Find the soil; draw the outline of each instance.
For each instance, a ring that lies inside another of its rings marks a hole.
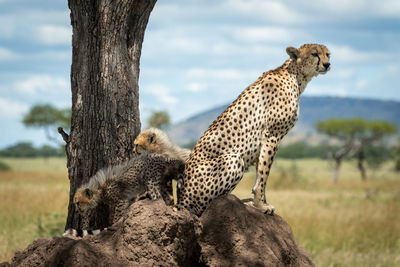
[[[213,201],[199,219],[185,210],[177,210],[167,205],[161,200],[157,201],[143,200],[132,204],[127,214],[111,227],[97,235],[83,238],[75,237],[58,237],[37,239],[22,252],[17,252],[10,263],[2,263],[0,266],[151,266],[314,266],[310,256],[295,242],[290,226],[278,215],[266,215],[255,209],[242,203],[239,199],[232,195],[228,195],[217,198]]]

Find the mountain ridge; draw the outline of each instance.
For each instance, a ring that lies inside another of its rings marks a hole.
[[[393,123],[400,129],[400,102],[392,100],[383,100],[345,97],[323,96],[302,96],[300,99],[300,117],[294,128],[289,132],[288,137],[283,141],[288,142],[299,140],[311,141],[309,137],[317,135],[314,127],[315,123],[320,120],[325,120],[331,118],[349,118],[358,117],[371,120],[384,120]],[[168,132],[173,142],[182,145],[198,140],[211,123],[230,105],[228,104],[219,106],[199,113],[173,125]]]

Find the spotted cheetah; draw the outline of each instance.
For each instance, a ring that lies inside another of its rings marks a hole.
[[[256,165],[256,180],[252,190],[254,197],[250,204],[268,214],[273,214],[275,208],[267,203],[265,193],[266,185],[274,156],[281,140],[294,125],[299,115],[299,97],[310,80],[319,74],[325,74],[330,68],[330,53],[324,45],[314,44],[305,44],[298,49],[291,47],[287,47],[286,51],[290,58],[281,66],[273,70],[266,72],[240,94],[238,98],[215,120],[202,136],[192,152],[184,170],[183,183],[178,201],[178,208],[186,208],[199,216],[215,197],[231,192],[242,178],[245,170],[252,165]]]
[[[184,162],[180,160],[172,160],[156,154],[141,154],[119,165],[99,170],[87,183],[83,185],[75,192],[73,200],[76,209],[83,219],[83,235],[85,236],[89,230],[91,220],[98,205],[103,205],[108,212],[108,216],[105,227],[112,225],[122,216],[131,203],[146,197],[153,199],[163,198],[168,205],[173,205],[172,184],[172,180],[182,175],[184,168]],[[74,232],[71,228],[65,234]],[[97,233],[95,229],[94,233]]]
[[[156,153],[164,156],[171,159],[176,159],[184,161],[187,161],[190,155],[191,150],[182,148],[171,142],[169,138],[166,133],[159,129],[155,128],[150,128],[143,131],[138,135],[134,141],[134,152],[139,154],[143,152],[152,153]]]

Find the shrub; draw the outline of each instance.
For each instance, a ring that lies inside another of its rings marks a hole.
[[[6,171],[11,170],[11,167],[7,164],[1,161],[0,162],[0,171]]]

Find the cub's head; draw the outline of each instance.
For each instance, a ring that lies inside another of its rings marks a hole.
[[[169,142],[169,140],[166,134],[162,131],[158,129],[154,128],[151,128],[141,132],[136,138],[134,142],[134,152],[140,154],[144,152],[161,154],[164,152],[163,149],[163,144]]]
[[[312,77],[320,74],[324,74],[330,70],[330,53],[326,46],[317,44],[304,44],[298,49],[291,47],[287,47],[286,51],[290,57],[296,64],[298,70],[308,77]]]
[[[76,191],[76,192],[74,196],[73,201],[75,208],[81,215],[85,215],[85,214],[89,209],[94,208],[97,204],[98,197],[99,193],[98,190],[95,190],[85,186],[80,188]]]

